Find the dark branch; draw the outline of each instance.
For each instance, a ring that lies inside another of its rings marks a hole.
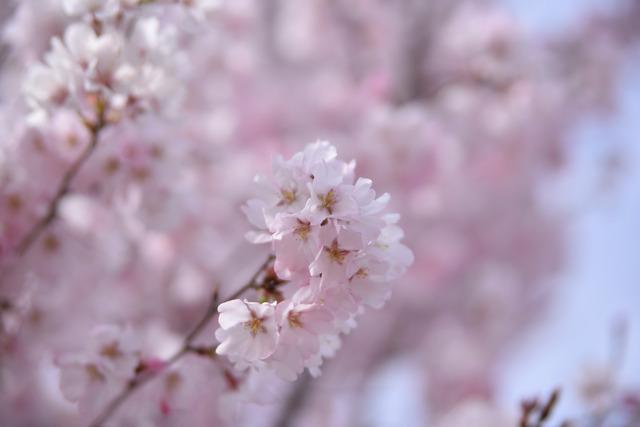
[[[197,347],[192,346],[193,341],[207,325],[217,312],[219,301],[217,290],[203,316],[196,324],[186,336],[180,349],[172,356],[167,361],[162,369],[153,371],[145,371],[143,368],[140,373],[135,376],[118,395],[113,398],[94,420],[89,427],[100,427],[113,415],[123,403],[142,386],[158,376],[181,359],[188,353],[195,353],[200,354]],[[259,276],[275,258],[271,255],[263,262],[246,284],[240,288],[226,299],[225,301],[236,299],[248,290],[255,287]]]
[[[57,217],[59,207],[61,200],[69,193],[73,181],[78,174],[82,167],[97,147],[100,135],[106,124],[104,118],[104,108],[99,101],[98,106],[97,122],[93,124],[89,123],[86,124],[92,134],[89,143],[80,155],[71,165],[64,175],[52,199],[49,203],[46,213],[31,229],[20,242],[17,247],[17,254],[20,256],[24,255],[32,246],[40,236],[54,221]]]

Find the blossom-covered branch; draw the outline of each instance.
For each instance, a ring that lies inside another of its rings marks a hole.
[[[104,106],[99,98],[96,102],[96,108],[98,111],[96,115],[97,119],[97,123],[85,123],[91,134],[89,142],[80,155],[70,166],[65,173],[46,210],[45,214],[24,237],[17,246],[17,253],[21,255],[25,254],[32,245],[45,230],[56,218],[61,200],[69,193],[73,180],[80,171],[84,164],[89,158],[98,145],[100,134],[105,125],[104,118]]]
[[[90,425],[92,427],[101,427],[117,410],[137,389],[158,376],[181,359],[190,352],[202,352],[192,346],[193,342],[216,314],[219,306],[219,300],[218,293],[216,290],[210,303],[203,316],[186,336],[179,350],[170,357],[163,363],[151,369],[143,364],[139,365],[136,370],[136,375],[126,384],[125,388],[108,403]],[[230,296],[226,301],[232,300],[238,298],[248,290],[257,286],[259,276],[264,272],[273,260],[273,256],[269,256],[265,262],[260,266],[246,284],[241,287]]]
[[[219,305],[220,327],[215,335],[221,343],[216,350],[217,354],[226,355],[242,370],[248,367],[273,370],[285,380],[294,380],[306,367],[314,377],[319,374],[323,358],[332,355],[339,346],[339,334],[349,332],[355,325],[354,318],[363,312],[365,306],[380,308],[390,296],[390,282],[404,273],[413,260],[412,252],[400,242],[404,233],[397,225],[398,215],[384,212],[389,199],[388,193],[377,197],[370,179],[355,178],[355,162],[346,163],[338,159],[335,147],[326,142],[317,142],[308,146],[288,160],[278,157],[273,162],[273,180],[256,177],[259,197],[248,202],[245,211],[249,219],[260,231],[248,233],[247,237],[255,243],[271,243],[275,254],[274,270],[279,279],[288,281],[287,285],[265,293],[259,302],[235,299]]]
[[[56,218],[61,201],[70,191],[74,180],[99,143],[101,134],[106,126],[115,124],[127,119],[133,119],[144,113],[167,108],[166,97],[170,95],[176,85],[171,72],[170,58],[173,54],[175,33],[170,29],[161,29],[158,20],[153,18],[141,18],[136,15],[136,10],[114,1],[103,2],[64,0],[65,11],[77,20],[67,27],[62,38],[54,38],[43,62],[35,65],[29,70],[24,85],[28,103],[32,109],[31,122],[36,126],[44,126],[54,116],[67,109],[77,114],[77,120],[87,128],[89,136],[84,148],[64,173],[43,215],[24,236],[17,245],[17,252],[20,256],[27,251],[43,232]],[[127,27],[134,28],[129,34]]]

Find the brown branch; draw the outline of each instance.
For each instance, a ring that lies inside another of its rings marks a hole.
[[[169,358],[161,369],[150,372],[146,372],[143,370],[132,379],[118,395],[113,398],[94,420],[89,427],[100,427],[113,415],[124,402],[143,385],[157,377],[168,368],[180,360],[185,355],[192,352],[198,348],[191,346],[194,340],[216,314],[219,303],[218,294],[216,292],[203,316],[186,336],[180,349]],[[263,262],[246,284],[240,288],[226,299],[224,302],[236,299],[249,289],[256,287],[257,280],[260,275],[274,259],[274,255],[269,255],[265,262]]]
[[[521,402],[521,413],[519,423],[519,427],[543,427],[549,420],[558,403],[560,396],[560,389],[554,389],[549,398],[545,401],[541,401],[537,398],[527,399]]]
[[[71,184],[87,160],[91,155],[98,144],[100,133],[105,128],[104,107],[102,102],[98,101],[97,106],[97,118],[96,123],[85,123],[91,133],[91,137],[89,143],[80,155],[71,165],[64,175],[52,199],[49,203],[46,213],[31,229],[20,242],[17,246],[17,254],[22,257],[32,246],[35,242],[46,229],[57,217],[59,206],[62,199],[70,192]]]

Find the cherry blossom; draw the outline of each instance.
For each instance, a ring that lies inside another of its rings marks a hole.
[[[353,426],[369,408],[368,394],[375,379],[400,360],[417,386],[412,398],[434,426],[511,423],[519,408],[506,406],[497,376],[514,344],[542,316],[558,287],[550,285],[571,260],[567,244],[575,211],[549,201],[546,189],[572,169],[575,125],[600,113],[616,114],[618,82],[637,46],[639,7],[616,5],[603,12],[586,11],[578,22],[554,34],[533,33],[501,3],[460,0],[291,2],[272,0],[11,0],[0,5],[0,381],[0,425],[131,426],[254,426],[258,425]],[[608,366],[591,372],[581,385],[586,416],[576,418],[577,426],[589,425],[605,410],[624,427],[637,425],[637,389],[621,386]],[[602,138],[601,149],[618,158],[627,158],[611,138]],[[603,164],[608,174],[624,172],[624,163]]]
[[[255,243],[271,242],[275,254],[274,269],[284,288],[296,287],[291,297],[284,299],[280,291],[269,296],[274,302],[259,304],[234,299],[219,306],[221,328],[215,333],[220,343],[216,353],[229,355],[231,360],[266,361],[255,366],[273,368],[282,378],[293,381],[308,363],[314,370],[319,369],[320,337],[351,330],[353,318],[362,312],[361,303],[380,308],[390,294],[389,281],[398,278],[413,261],[413,253],[401,243],[402,230],[394,224],[399,217],[383,212],[390,196],[376,197],[371,180],[359,179],[354,183],[355,162],[346,163],[338,159],[335,147],[324,141],[310,144],[287,160],[277,157],[273,164],[273,181],[257,178],[261,198],[249,200],[244,209],[250,222],[261,229],[260,234],[249,234],[248,239]],[[277,328],[272,327],[274,311],[278,319]]]
[[[100,29],[88,22],[77,22],[67,27],[62,38],[53,38],[51,48],[44,58],[44,63],[35,65],[25,79],[24,89],[31,108],[48,110],[64,106],[83,112],[90,108],[96,95],[103,97],[109,121],[118,121],[122,115],[135,115],[150,109],[157,109],[163,104],[174,105],[180,94],[172,67],[177,57],[174,44],[175,32],[171,27],[161,26],[157,18],[147,17],[133,20],[131,33],[126,35],[119,29],[119,24],[108,17],[100,23]],[[103,8],[104,2],[90,3],[82,2],[68,7],[76,14],[95,14],[95,7]]]
[[[102,325],[92,332],[90,344],[86,349],[85,353],[64,354],[59,356],[57,362],[61,369],[60,380],[60,387],[65,397],[73,402],[78,402],[81,410],[90,413],[106,403],[108,399],[117,393],[130,379],[140,361],[140,356],[135,339],[131,332],[112,325]]]
[[[249,302],[238,300],[232,300],[222,304],[218,307],[220,328],[216,333],[216,338],[222,342],[216,349],[217,354],[228,355],[233,359],[250,362],[264,359],[273,353],[277,340],[275,316],[275,309],[274,304]]]

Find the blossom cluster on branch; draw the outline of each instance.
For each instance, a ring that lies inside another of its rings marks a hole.
[[[73,15],[79,15],[81,19],[66,28],[63,37],[52,39],[51,50],[44,56],[44,63],[31,67],[25,83],[26,96],[32,107],[47,110],[63,107],[71,109],[86,117],[95,111],[95,102],[104,102],[102,106],[107,122],[117,122],[123,117],[133,117],[143,112],[173,105],[180,95],[176,94],[177,84],[172,68],[177,56],[175,45],[175,30],[170,27],[161,28],[158,18],[136,17],[116,2],[75,2],[67,1],[64,10]]]
[[[238,365],[255,364],[272,368],[285,379],[292,380],[306,367],[316,376],[323,357],[334,353],[339,333],[352,329],[355,317],[367,306],[381,307],[390,294],[390,282],[400,276],[413,261],[412,252],[399,242],[404,234],[397,225],[398,215],[383,212],[390,197],[387,193],[377,198],[370,179],[354,177],[355,162],[346,163],[338,159],[335,147],[325,142],[319,142],[308,146],[288,160],[277,157],[273,167],[273,181],[258,176],[259,198],[250,200],[245,208],[246,215],[260,231],[248,233],[248,238],[255,243],[271,242],[275,255],[273,282],[260,294],[262,301],[232,300],[219,305],[219,328],[215,335],[221,342],[216,353],[227,355]]]

